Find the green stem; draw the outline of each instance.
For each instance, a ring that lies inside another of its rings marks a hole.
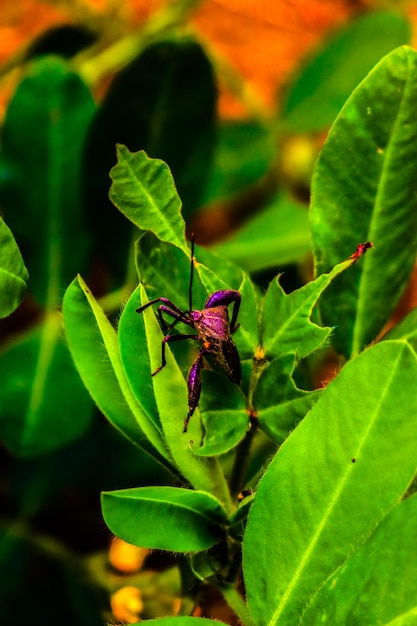
[[[216,585],[216,586],[223,596],[229,606],[237,616],[242,624],[245,626],[254,626],[254,623],[249,613],[248,608],[244,600],[237,590],[234,585],[229,585],[221,583]]]

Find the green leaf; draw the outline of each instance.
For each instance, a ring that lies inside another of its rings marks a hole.
[[[78,75],[69,70],[67,65],[57,58],[46,57],[30,65],[29,72],[17,89],[7,111],[2,133],[0,201],[8,223],[16,238],[30,273],[29,289],[42,305],[53,309],[60,303],[63,290],[77,272],[85,268],[88,242],[81,212],[82,176],[82,154],[85,136],[94,110],[94,104],[91,94]]]
[[[26,290],[26,283],[28,279],[28,273],[18,247],[10,230],[0,216],[0,318],[8,316],[11,313],[18,307],[22,300]]]
[[[331,328],[323,328],[310,321],[310,316],[313,308],[321,294],[340,273],[349,268],[357,260],[355,254],[334,266],[330,272],[323,274],[289,294],[285,293],[279,283],[279,276],[270,283],[264,299],[261,323],[261,346],[265,357],[269,360],[289,354],[294,354],[300,359],[306,357],[323,344],[330,332]]]
[[[417,428],[410,418],[417,410],[417,396],[408,392],[414,388],[417,377],[417,363],[415,355],[406,342],[387,341],[373,346],[345,365],[340,373],[328,386],[317,403],[281,447],[261,480],[248,519],[243,547],[243,565],[248,607],[257,626],[279,624],[283,626],[298,623],[303,609],[319,587],[356,548],[365,541],[377,524],[402,498],[416,471]],[[269,530],[266,541],[264,528]]]
[[[102,508],[104,520],[112,532],[126,541],[145,548],[167,550],[177,552],[196,552],[207,549],[224,539],[224,529],[227,519],[226,512],[219,501],[209,493],[171,487],[144,487],[102,493]]]
[[[169,299],[184,311],[189,309],[190,259],[190,251],[186,253],[172,244],[161,241],[150,232],[145,232],[136,243],[136,263],[140,281],[146,286],[147,293],[151,299],[163,296]],[[207,293],[201,283],[198,273],[194,271],[193,286],[193,306],[203,306]]]
[[[417,624],[416,594],[417,590],[417,495],[413,495],[398,505],[385,517],[365,544],[335,572],[318,592],[304,614],[300,623],[304,626],[319,624],[340,624],[378,626],[382,624]]]
[[[118,338],[121,360],[125,374],[132,392],[141,408],[148,418],[162,434],[162,429],[159,420],[158,412],[153,389],[150,360],[147,345],[143,316],[138,314],[136,310],[141,305],[140,293],[141,289],[139,285],[131,295],[123,310],[118,326]]]
[[[150,159],[143,150],[132,154],[125,146],[117,144],[117,163],[110,171],[112,182],[109,194],[111,200],[122,213],[140,229],[145,230],[151,230],[160,240],[174,244],[188,255],[188,248],[185,238],[185,226],[181,213],[181,202],[176,190],[173,178],[167,164],[159,159]]]
[[[92,417],[92,404],[72,365],[61,329],[61,317],[57,314],[49,316],[33,330],[17,338],[1,353],[0,360],[0,438],[10,450],[21,457],[33,457],[45,454],[74,440],[83,435],[90,426]]]
[[[204,394],[200,403],[200,411],[205,433],[203,443],[199,448],[193,446],[194,453],[200,456],[215,456],[223,454],[229,451],[237,445],[245,435],[249,427],[249,417],[246,411],[246,404],[245,399],[239,387],[227,379],[227,377],[216,372],[204,372],[203,381]]]
[[[349,23],[332,37],[325,45],[302,69],[294,84],[288,88],[289,94],[284,105],[282,115],[285,126],[298,132],[308,132],[321,130],[332,123],[351,92],[381,58],[396,47],[410,42],[411,35],[409,21],[398,12],[370,12]]]
[[[276,267],[291,263],[298,262],[310,252],[311,248],[310,234],[308,220],[308,212],[305,207],[288,197],[281,195],[272,199],[270,203],[257,214],[249,220],[233,235],[215,246],[216,251],[237,264],[249,273]]]
[[[99,408],[111,423],[127,437],[157,459],[167,458],[168,454],[160,434],[137,403],[126,379],[121,363],[116,332],[81,277],[77,277],[66,290],[63,302],[63,316],[67,339],[74,362],[85,385]]]
[[[382,60],[352,94],[333,126],[319,157],[313,178],[312,189],[311,223],[316,270],[318,274],[329,269],[358,242],[371,241],[375,244],[375,252],[367,255],[364,261],[333,283],[321,298],[320,306],[323,322],[337,326],[331,338],[337,350],[346,355],[356,354],[377,335],[392,312],[407,283],[414,261],[417,244],[417,214],[414,200],[416,192],[417,168],[414,147],[417,140],[417,52],[406,46],[394,51]]]
[[[276,141],[274,135],[254,120],[235,121],[228,120],[218,122],[217,141],[213,164],[209,171],[209,175],[201,202],[202,206],[215,202],[227,200],[246,190],[267,174],[276,156]]]
[[[311,391],[305,391],[297,387],[293,379],[293,373],[295,366],[295,360],[294,355],[286,355],[282,357],[278,357],[267,363],[261,373],[254,392],[253,401],[260,428],[274,441],[281,444],[295,427],[304,417],[313,404],[319,397],[321,390]]]

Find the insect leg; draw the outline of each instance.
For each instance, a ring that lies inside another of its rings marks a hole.
[[[202,348],[200,351],[191,368],[188,377],[188,400],[189,410],[184,423],[183,432],[184,434],[187,430],[189,421],[198,405],[201,392],[201,371],[203,367],[203,356],[206,352],[206,348]]]
[[[136,309],[136,313],[141,313],[147,308],[158,302],[164,303],[161,306],[167,313],[169,308],[172,313],[170,314],[176,313],[181,319],[184,314],[184,312],[178,307],[168,299],[164,297],[159,297],[147,302],[147,303]]]
[[[189,334],[187,335],[168,335],[164,336],[161,343],[162,351],[162,360],[161,365],[152,373],[152,377],[153,376],[160,372],[166,365],[165,348],[167,342],[177,341],[189,339],[199,339],[199,335]]]

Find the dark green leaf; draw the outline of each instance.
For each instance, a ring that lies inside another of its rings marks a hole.
[[[7,316],[17,308],[22,300],[26,289],[26,283],[28,279],[28,273],[21,255],[13,236],[10,230],[0,216],[0,318]]]
[[[64,62],[55,58],[44,58],[31,65],[27,76],[18,87],[7,111],[2,134],[0,199],[8,223],[15,236],[30,272],[29,288],[42,305],[53,308],[59,304],[63,290],[78,271],[82,271],[86,263],[87,241],[81,211],[81,194],[82,152],[86,131],[94,110],[94,104],[90,93],[77,74],[68,70]]]
[[[226,240],[215,246],[215,250],[237,264],[248,272],[253,272],[281,266],[290,263],[299,262],[311,249],[310,235],[308,221],[308,212],[304,206],[287,197],[281,195],[276,197],[263,209],[234,234]]]
[[[300,622],[303,626],[319,624],[340,624],[378,626],[384,624],[401,625],[417,623],[417,608],[416,604],[417,584],[417,495],[413,495],[398,505],[384,518],[368,541],[331,576],[314,598]]]
[[[190,257],[177,247],[170,243],[163,242],[150,232],[146,232],[141,236],[136,245],[136,262],[140,281],[144,283],[150,299],[163,296],[169,299],[183,310],[187,310],[189,306],[190,262]],[[201,284],[198,273],[194,271],[193,290],[193,306],[202,307],[207,296],[207,293]]]
[[[283,444],[261,480],[248,519],[243,547],[243,564],[248,607],[257,625],[293,625],[298,623],[303,609],[317,590],[337,568],[370,534],[378,523],[403,496],[416,471],[417,428],[409,418],[417,412],[417,395],[408,393],[409,389],[414,389],[417,378],[416,356],[405,341],[387,341],[373,346],[348,363],[331,383],[305,418]],[[264,528],[269,528],[266,541]]]
[[[288,98],[283,109],[284,125],[299,132],[305,132],[321,130],[333,122],[351,92],[381,58],[395,48],[410,41],[410,24],[404,16],[396,12],[371,12],[349,23],[329,40],[325,46],[301,71],[294,85],[290,86]]]
[[[276,443],[281,444],[298,423],[302,420],[322,391],[306,391],[298,389],[293,379],[293,373],[295,365],[295,359],[293,355],[287,355],[283,357],[278,357],[267,363],[260,376],[255,389],[253,402],[260,426]]]
[[[318,274],[328,270],[339,259],[350,252],[359,242],[372,241],[376,249],[348,272],[333,282],[321,299],[320,306],[324,323],[336,326],[332,339],[337,350],[346,355],[355,354],[375,338],[392,312],[408,280],[414,261],[417,244],[417,213],[415,209],[415,197],[417,190],[417,161],[415,157],[415,145],[417,141],[417,52],[405,46],[396,50],[382,60],[353,93],[334,124],[320,155],[313,178],[312,191],[311,223],[316,270]]]
[[[202,206],[210,203],[229,199],[246,190],[257,182],[261,177],[266,175],[275,158],[276,146],[275,137],[257,122],[246,121],[230,121],[220,122],[217,134],[217,143],[213,163],[209,171],[209,175],[201,202]]]
[[[60,316],[56,314],[47,317],[40,326],[22,336],[2,352],[0,359],[0,437],[7,447],[17,454],[24,457],[32,457],[44,454],[66,444],[83,435],[90,425],[92,416],[92,405],[80,380],[72,365],[62,333]]]
[[[102,493],[102,507],[104,520],[112,532],[126,541],[142,547],[180,552],[196,552],[207,549],[224,538],[224,528],[227,518],[226,513],[219,501],[209,493],[171,487],[143,487]]]

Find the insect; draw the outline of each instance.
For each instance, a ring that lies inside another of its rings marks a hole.
[[[233,290],[219,290],[207,297],[203,310],[192,310],[192,291],[194,260],[194,243],[192,239],[191,248],[191,264],[189,288],[189,310],[183,311],[167,298],[163,297],[156,298],[135,310],[140,314],[147,308],[157,303],[161,303],[157,309],[157,315],[162,329],[166,333],[162,340],[162,354],[161,365],[152,373],[152,377],[160,372],[166,365],[165,347],[167,343],[181,340],[194,339],[202,343],[202,347],[191,367],[188,377],[188,406],[189,410],[184,422],[183,433],[187,431],[189,421],[198,405],[201,392],[201,374],[203,367],[203,357],[210,355],[215,363],[224,369],[230,380],[236,384],[240,384],[241,378],[241,367],[238,351],[231,335],[237,327],[236,323],[241,299],[240,292]],[[177,322],[182,322],[196,331],[192,334],[169,334]],[[168,325],[163,317],[163,313],[175,319],[172,324]],[[229,324],[228,307],[233,304],[232,318]]]

